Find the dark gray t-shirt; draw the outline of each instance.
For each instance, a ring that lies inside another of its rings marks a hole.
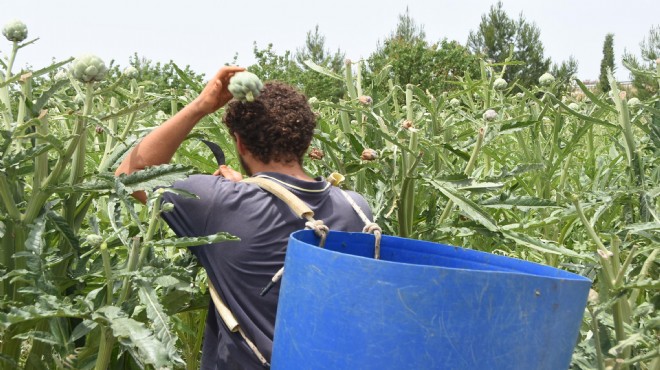
[[[263,297],[259,294],[274,275],[283,265],[289,234],[304,228],[305,220],[297,218],[285,203],[254,184],[230,181],[222,177],[207,175],[194,175],[174,184],[175,188],[184,189],[197,195],[200,199],[189,199],[169,193],[165,194],[163,200],[174,204],[174,211],[162,214],[164,219],[178,236],[204,236],[223,231],[239,237],[240,242],[227,242],[189,248],[207,272],[209,278],[223,300],[228,306],[247,335],[269,362],[271,357],[279,284]],[[331,230],[350,231],[362,231],[363,222],[339,190],[321,178],[309,183],[280,173],[265,172],[254,175],[272,179],[284,186],[307,204],[314,212],[314,218],[323,221]],[[229,331],[220,317],[211,300],[206,325],[202,354],[202,369],[263,369],[262,365],[240,335]],[[371,211],[365,200],[357,193],[347,192],[371,220]]]

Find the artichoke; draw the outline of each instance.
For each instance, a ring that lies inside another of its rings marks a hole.
[[[98,56],[87,54],[79,57],[74,60],[70,70],[74,78],[85,83],[98,81],[102,81],[108,69],[104,63]]]
[[[369,96],[363,95],[358,98],[359,102],[363,105],[371,105],[373,101],[371,97]]]
[[[161,212],[165,213],[170,212],[175,208],[174,204],[170,202],[166,202],[162,204],[161,208]]]
[[[245,71],[236,73],[230,80],[228,89],[233,96],[238,100],[244,102],[252,102],[260,93],[263,87],[263,84],[259,77],[252,73]]]
[[[86,236],[86,241],[89,245],[93,247],[97,247],[101,245],[103,241],[104,240],[102,236],[95,234],[90,234]]]
[[[449,103],[450,103],[450,106],[455,107],[461,106],[460,105],[461,103],[459,99],[455,98],[452,98]]]
[[[139,72],[136,68],[132,66],[129,66],[125,68],[122,73],[125,77],[130,78],[137,78],[139,74]]]
[[[487,121],[494,121],[497,117],[498,116],[496,111],[492,109],[488,109],[483,115],[483,118]]]
[[[27,27],[22,21],[18,20],[13,20],[6,24],[3,29],[2,33],[9,41],[16,42],[20,42],[26,39],[28,35]]]
[[[555,77],[551,74],[547,72],[546,71],[539,79],[539,84],[542,86],[548,86],[552,84],[555,80]]]
[[[640,100],[636,97],[632,97],[634,98],[629,99],[627,103],[629,107],[636,107],[640,105],[641,104]]]
[[[361,159],[365,161],[372,161],[377,159],[378,158],[378,154],[375,149],[366,148],[368,149],[364,149],[361,155]]]
[[[496,90],[500,91],[506,89],[508,85],[507,81],[505,79],[501,78],[497,78],[494,82],[493,84],[493,88]]]
[[[323,159],[324,155],[324,153],[321,149],[317,148],[312,148],[309,154],[309,157],[314,160],[319,160]]]
[[[68,76],[66,71],[64,70],[57,70],[59,71],[55,74],[54,78],[56,81],[60,81],[68,79]]]
[[[413,122],[410,120],[404,120],[400,125],[402,129],[404,129],[408,130],[412,128],[413,128]]]

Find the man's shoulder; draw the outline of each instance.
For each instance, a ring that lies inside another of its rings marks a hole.
[[[179,188],[187,190],[198,189],[208,191],[223,188],[244,188],[246,184],[229,180],[221,176],[202,174],[193,174],[185,179],[178,181],[173,184],[173,188]]]

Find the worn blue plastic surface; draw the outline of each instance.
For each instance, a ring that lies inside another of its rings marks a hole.
[[[324,249],[316,247],[318,241],[311,230],[292,233],[289,243],[280,293],[271,365],[273,369],[544,369],[552,370],[567,369],[577,338],[591,282],[585,278],[565,271],[520,260],[434,243],[383,235],[380,260],[373,260],[373,235],[357,233],[330,232]]]

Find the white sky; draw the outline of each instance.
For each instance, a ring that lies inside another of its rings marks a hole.
[[[178,1],[168,0],[60,0],[0,0],[0,26],[13,19],[20,19],[28,25],[29,39],[40,37],[37,43],[22,49],[15,65],[47,66],[54,59],[59,60],[85,53],[96,54],[108,62],[112,59],[124,67],[134,52],[151,60],[165,62],[171,59],[181,66],[189,65],[197,72],[211,74],[221,65],[232,61],[234,54],[238,53],[238,64],[246,66],[254,63],[252,48],[255,41],[260,49],[272,43],[278,53],[303,47],[307,32],[318,24],[320,32],[326,37],[326,45],[332,52],[339,48],[352,60],[367,58],[394,29],[400,14],[404,13],[407,5],[413,20],[424,27],[428,41],[434,42],[445,38],[465,44],[469,32],[477,28],[483,15],[496,0],[410,0],[406,1],[384,0],[354,1],[338,0],[323,1],[305,0],[272,1],[260,0],[245,1],[199,0]],[[652,26],[660,24],[660,0],[613,1],[609,0],[503,0],[504,7],[510,17],[516,18],[521,11],[528,22],[534,22],[540,29],[546,55],[558,63],[572,55],[580,62],[578,75],[582,80],[598,78],[604,38],[607,33],[613,33],[618,80],[629,80],[629,74],[621,64],[621,57],[625,49],[638,54],[639,44],[647,35]],[[0,57],[7,58],[11,45],[3,36],[0,41]]]

